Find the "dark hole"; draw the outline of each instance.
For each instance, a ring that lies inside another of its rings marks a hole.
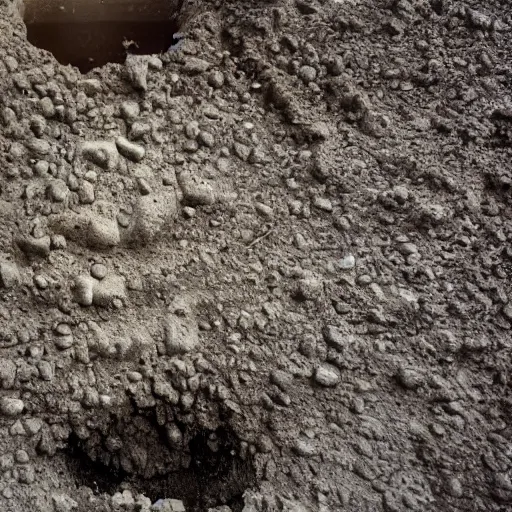
[[[101,2],[85,0],[69,0],[65,3],[54,0],[25,0],[23,16],[27,29],[28,39],[33,45],[51,52],[61,64],[77,66],[83,74],[109,62],[124,63],[127,53],[138,54],[157,54],[166,51],[179,41],[176,13],[172,11],[173,2],[169,0],[127,0],[123,1],[105,0]]]
[[[142,493],[154,502],[160,499],[172,498],[184,501],[187,511],[201,512],[220,505],[229,505],[234,512],[241,512],[243,508],[243,495],[245,490],[255,485],[256,477],[252,459],[240,457],[240,440],[229,426],[221,426],[215,430],[199,429],[195,430],[193,426],[180,425],[188,440],[183,450],[190,456],[190,464],[186,467],[169,467],[165,474],[159,474],[148,478],[135,472],[129,473],[116,465],[105,465],[105,452],[102,443],[94,446],[91,453],[86,441],[82,441],[73,433],[69,438],[66,454],[70,473],[74,476],[77,486],[89,486],[96,494],[104,493],[113,494],[119,490],[122,483],[129,484],[133,492]],[[152,449],[157,451],[170,450],[165,440],[164,427],[158,425],[151,413],[146,418],[154,430],[156,443]],[[119,423],[114,422],[103,438],[104,440],[115,431],[118,432]],[[139,440],[135,438],[129,441],[136,444]],[[135,421],[136,415],[130,417]]]

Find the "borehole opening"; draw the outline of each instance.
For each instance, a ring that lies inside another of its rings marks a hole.
[[[66,458],[70,474],[74,477],[77,487],[86,485],[96,493],[105,493],[112,495],[127,484],[133,492],[145,494],[154,504],[157,500],[170,498],[183,501],[187,511],[201,512],[220,505],[228,505],[233,512],[241,512],[244,506],[243,495],[247,489],[254,487],[256,483],[256,473],[252,457],[243,455],[242,443],[230,426],[222,425],[213,430],[177,423],[172,428],[182,433],[184,443],[180,446],[169,444],[166,432],[168,425],[159,425],[151,413],[149,416],[126,416],[122,422],[113,421],[107,429],[95,432],[87,439],[81,439],[73,432],[69,438]]]
[[[108,63],[124,63],[127,53],[138,54],[158,54],[166,51],[176,43],[176,36],[179,32],[178,14],[182,2],[169,0],[24,0],[22,12],[27,31],[28,40],[35,46],[50,51],[61,64],[77,66],[83,74]]]

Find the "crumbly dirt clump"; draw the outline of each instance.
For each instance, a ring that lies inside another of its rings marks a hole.
[[[29,44],[17,6],[5,0],[0,6],[0,505],[3,512],[72,512],[447,511],[503,512],[512,508],[512,396],[508,386],[512,343],[512,11],[508,0],[363,0],[231,1],[204,6],[178,50],[155,56],[128,56],[125,64],[109,64],[84,75]]]

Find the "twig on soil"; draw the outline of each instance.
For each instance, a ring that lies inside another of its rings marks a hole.
[[[269,236],[274,230],[272,228],[267,231],[267,232],[253,240],[247,247],[250,248]]]

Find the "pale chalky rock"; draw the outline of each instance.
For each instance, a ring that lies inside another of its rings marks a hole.
[[[21,280],[20,274],[16,264],[8,261],[0,261],[0,287],[7,288],[12,288],[19,284]]]
[[[340,380],[340,376],[337,370],[332,366],[327,364],[323,364],[317,368],[314,376],[315,382],[322,386],[327,387],[333,387],[337,385]]]
[[[82,306],[91,306],[93,302],[93,289],[95,280],[89,276],[78,276],[75,280],[73,288],[73,294],[75,302],[76,302]]]
[[[121,242],[119,228],[117,222],[106,218],[94,217],[89,220],[87,231],[87,245],[90,247],[104,249],[117,246]]]
[[[100,306],[108,306],[112,304],[115,299],[126,300],[126,287],[124,278],[120,276],[111,275],[105,277],[103,280],[94,282],[93,289],[93,304]]]
[[[24,402],[20,399],[5,397],[0,397],[0,413],[5,416],[13,417],[18,416],[23,412],[24,406]]]
[[[199,345],[199,330],[197,321],[191,307],[185,298],[181,297],[177,297],[169,307],[170,313],[164,321],[164,342],[166,349],[168,355],[173,355],[186,353],[194,350]]]
[[[145,154],[145,149],[141,146],[133,143],[124,137],[118,137],[116,140],[116,145],[119,152],[122,155],[126,158],[134,162],[140,162],[144,158]]]
[[[83,306],[88,306],[95,305],[105,307],[111,305],[115,299],[126,300],[126,287],[124,278],[120,276],[110,275],[99,281],[88,275],[76,277],[73,289],[74,300],[79,304]]]
[[[212,185],[205,180],[192,175],[188,172],[183,171],[176,174],[178,183],[183,193],[183,199],[184,203],[190,206],[209,205],[213,204],[215,201],[215,194]]]
[[[137,245],[144,245],[149,243],[157,236],[164,226],[167,226],[172,220],[176,218],[178,212],[176,195],[174,191],[158,194],[151,194],[139,197],[134,209],[130,222],[124,235],[124,239],[130,244]]]
[[[79,149],[79,154],[83,155],[83,158],[106,170],[114,170],[117,168],[119,160],[119,155],[115,143],[107,141],[87,141],[82,143]]]

